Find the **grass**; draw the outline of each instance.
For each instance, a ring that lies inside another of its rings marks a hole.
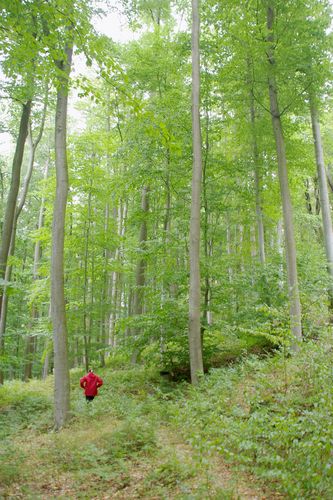
[[[297,357],[285,358],[282,353],[262,360],[255,356],[247,356],[240,363],[211,371],[196,389],[186,383],[176,384],[161,377],[156,369],[141,367],[99,371],[105,383],[94,403],[87,405],[79,387],[80,370],[71,373],[72,401],[72,419],[67,427],[56,433],[52,427],[52,376],[45,382],[38,381],[6,383],[0,390],[0,421],[1,435],[0,458],[0,497],[19,498],[102,498],[104,494],[111,498],[125,498],[226,499],[258,497],[275,498],[333,498],[333,463],[331,451],[333,436],[332,349],[329,339],[321,343],[305,344]]]
[[[112,371],[108,369],[100,372],[105,382],[99,396],[90,405],[86,403],[78,384],[81,372],[73,371],[71,375],[72,399],[72,418],[70,424],[59,432],[52,431],[52,376],[45,383],[33,381],[27,384],[18,382],[6,384],[0,391],[0,417],[4,427],[3,434],[10,430],[10,439],[1,442],[0,497],[49,498],[99,498],[106,493],[112,498],[176,498],[191,499],[207,497],[216,490],[213,479],[207,482],[206,467],[193,458],[182,440],[177,440],[167,424],[168,416],[166,410],[168,400],[175,395],[176,385],[163,379],[156,370],[137,367]],[[13,419],[7,418],[15,414]]]

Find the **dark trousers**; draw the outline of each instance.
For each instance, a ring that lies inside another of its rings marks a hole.
[[[86,401],[88,402],[90,402],[95,399],[93,398],[96,396],[90,396],[86,395]]]

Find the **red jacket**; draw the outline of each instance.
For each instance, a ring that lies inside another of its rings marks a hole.
[[[102,386],[103,384],[103,380],[95,374],[92,372],[90,372],[82,378],[80,380],[80,386],[85,389],[85,395],[88,396],[96,396],[98,393],[98,388]]]

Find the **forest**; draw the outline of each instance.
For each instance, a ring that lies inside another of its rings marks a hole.
[[[43,0],[0,0],[0,465],[0,498],[149,498],[154,499],[333,498],[333,213],[332,1],[328,0]],[[87,404],[80,388],[80,378],[91,369],[104,379],[97,399]]]

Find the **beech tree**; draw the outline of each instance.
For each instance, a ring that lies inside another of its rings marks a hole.
[[[68,190],[68,174],[67,165],[66,142],[68,90],[68,81],[73,51],[72,42],[68,40],[64,53],[64,58],[55,62],[61,73],[57,95],[55,126],[55,153],[56,175],[57,180],[52,231],[51,283],[51,309],[54,337],[54,362],[55,384],[55,420],[56,428],[60,428],[65,424],[69,417],[70,397],[67,334],[64,287],[64,252],[65,218]]]
[[[200,56],[199,37],[200,27],[199,4],[198,0],[192,0],[192,130],[193,152],[192,196],[191,211],[190,236],[190,278],[189,301],[189,340],[190,348],[191,380],[194,385],[198,382],[198,374],[203,371],[200,319],[201,290],[200,285],[200,197],[201,189],[202,169],[200,115]]]
[[[293,213],[288,183],[287,166],[285,146],[278,99],[278,90],[274,68],[276,63],[274,58],[275,44],[274,28],[275,10],[273,4],[269,4],[267,8],[267,13],[268,45],[267,54],[269,66],[268,81],[270,105],[270,109],[276,145],[280,186],[283,210],[284,228],[288,276],[288,280],[290,307],[290,321],[293,338],[293,349],[297,350],[297,343],[302,339],[301,310],[297,271],[296,250],[293,221]]]
[[[4,295],[7,283],[10,279],[11,268],[7,266],[9,254],[14,252],[17,221],[26,197],[29,181],[29,176],[24,188],[19,208],[18,205],[18,195],[20,187],[21,173],[25,144],[28,134],[32,105],[36,87],[40,81],[41,73],[36,68],[39,58],[39,45],[37,41],[38,28],[36,19],[29,7],[23,4],[18,6],[6,5],[2,7],[2,47],[1,51],[3,57],[2,66],[6,79],[6,86],[9,97],[20,103],[22,109],[15,150],[12,163],[11,177],[2,226],[0,250],[0,279],[2,283],[0,289],[0,356],[4,354],[4,338],[6,326],[8,296]],[[3,383],[3,372],[0,366],[0,384]],[[29,46],[29,62],[26,57],[27,46]],[[33,158],[30,164],[32,169],[33,163]]]

